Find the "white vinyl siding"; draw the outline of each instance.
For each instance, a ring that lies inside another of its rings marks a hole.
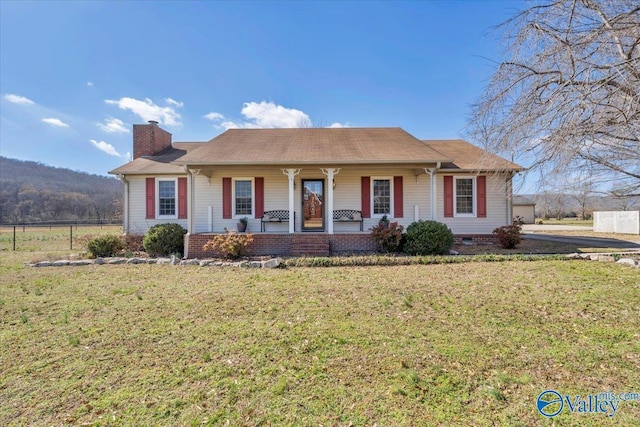
[[[451,229],[454,234],[492,234],[493,229],[510,223],[510,219],[507,210],[507,194],[506,175],[497,173],[486,175],[486,208],[487,214],[486,218],[478,218],[474,216],[464,216],[444,217],[444,175],[451,175],[450,173],[439,172],[436,179],[437,187],[435,200],[436,202],[436,220],[445,224]],[[473,178],[477,175],[468,174],[467,178]],[[465,177],[464,175],[455,175],[456,178]],[[474,199],[474,213],[476,208]]]
[[[159,210],[157,204],[158,195],[157,182],[158,179],[167,179],[177,181],[177,177],[166,177],[160,176],[156,177],[156,219],[146,219],[146,176],[134,176],[128,175],[126,178],[128,182],[129,192],[128,196],[129,198],[129,226],[128,233],[137,234],[145,234],[150,227],[157,224],[168,223],[178,223],[186,229],[188,227],[188,223],[186,219],[177,219],[177,215],[171,218],[159,218],[158,215]]]

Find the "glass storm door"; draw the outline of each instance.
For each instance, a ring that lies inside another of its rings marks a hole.
[[[324,231],[324,180],[308,180],[302,179],[302,212],[303,216],[302,229],[305,231]]]

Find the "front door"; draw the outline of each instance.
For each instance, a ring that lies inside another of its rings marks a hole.
[[[302,179],[302,213],[303,215],[302,230],[307,231],[324,231],[324,180],[310,180]]]

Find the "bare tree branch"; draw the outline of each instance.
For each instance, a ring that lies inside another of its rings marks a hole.
[[[579,166],[591,166],[603,179],[607,173],[617,181],[617,192],[640,193],[640,47],[640,7],[637,0],[557,0],[542,2],[522,11],[499,27],[504,33],[508,56],[498,67],[483,97],[473,106],[468,128],[470,135],[488,149],[496,152],[529,156],[532,169],[539,168],[562,171]]]

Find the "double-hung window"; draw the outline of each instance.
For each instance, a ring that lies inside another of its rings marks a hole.
[[[253,179],[234,179],[234,216],[253,216]]]
[[[381,217],[384,215],[390,215],[392,211],[393,195],[392,182],[394,181],[390,178],[372,178],[372,195],[371,199],[372,203],[372,213],[374,217]]]
[[[158,191],[158,197],[157,201],[158,205],[158,218],[177,218],[177,179],[157,179]]]
[[[455,177],[454,193],[455,207],[455,216],[475,216],[476,213],[474,209],[475,203],[475,178],[471,177]]]

